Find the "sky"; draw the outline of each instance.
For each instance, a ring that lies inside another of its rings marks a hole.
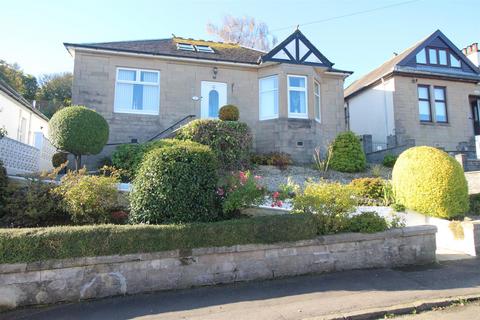
[[[474,42],[480,42],[480,25],[478,21],[479,0],[297,0],[215,0],[192,1],[180,0],[157,1],[149,0],[83,0],[79,1],[57,0],[34,1],[18,0],[1,0],[2,13],[0,20],[0,58],[10,63],[18,63],[24,71],[38,77],[45,73],[73,71],[73,59],[64,48],[63,42],[80,43],[167,38],[173,33],[182,37],[217,40],[206,32],[205,26],[209,22],[220,24],[225,15],[250,16],[266,23],[280,42],[294,31],[296,25],[322,53],[340,69],[354,71],[347,81],[349,83],[392,57],[394,52],[400,52],[438,29],[442,30],[460,49]]]

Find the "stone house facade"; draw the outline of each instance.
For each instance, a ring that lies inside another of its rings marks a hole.
[[[426,145],[438,147],[450,152],[471,151],[475,149],[474,136],[480,134],[478,117],[480,104],[480,69],[445,36],[442,32],[438,30],[353,83],[344,92],[349,115],[349,128],[360,135],[372,135],[375,150],[384,149],[393,145],[402,145],[413,139],[416,145]]]
[[[116,144],[147,141],[177,123],[181,125],[194,118],[217,118],[219,107],[225,104],[234,104],[240,109],[240,120],[250,125],[254,138],[254,150],[260,154],[274,151],[290,153],[296,162],[311,162],[315,146],[325,148],[337,133],[345,130],[343,87],[344,80],[351,72],[334,69],[333,64],[316,49],[300,31],[296,31],[268,53],[241,46],[236,44],[178,38],[154,40],[85,44],[64,43],[74,59],[74,79],[71,103],[92,108],[104,116],[110,125],[110,145],[105,147],[101,154],[87,158],[87,162],[91,167],[101,158],[109,155],[114,149]]]

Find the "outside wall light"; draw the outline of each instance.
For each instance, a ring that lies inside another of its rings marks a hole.
[[[215,79],[216,79],[218,73],[218,69],[216,66],[212,68],[214,69],[212,70],[213,74],[212,78]]]

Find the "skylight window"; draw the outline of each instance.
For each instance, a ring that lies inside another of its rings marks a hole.
[[[177,48],[178,50],[189,51],[195,51],[195,49],[193,45],[192,44],[182,43],[177,43]]]
[[[208,53],[214,53],[214,51],[211,47],[204,45],[197,45],[195,46],[197,51],[199,52]]]

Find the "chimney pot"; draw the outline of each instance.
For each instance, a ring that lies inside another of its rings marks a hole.
[[[474,43],[470,46],[472,46],[472,51],[474,52],[478,52],[479,51],[478,48],[478,43]]]

